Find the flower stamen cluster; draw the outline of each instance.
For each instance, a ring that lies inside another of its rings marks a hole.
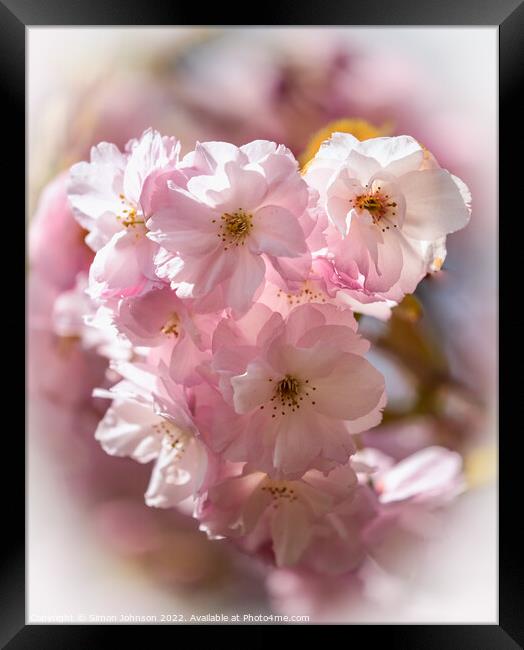
[[[160,331],[167,336],[172,335],[175,337],[179,337],[180,319],[177,313],[175,311],[169,318],[161,328]]]
[[[128,206],[122,209],[122,214],[117,215],[116,218],[121,224],[125,228],[135,228],[139,225],[144,225],[146,221],[138,218],[138,210],[136,206],[126,199],[124,194],[119,194],[121,204]]]
[[[253,227],[253,218],[251,214],[247,213],[241,208],[232,213],[224,213],[221,217],[222,224],[219,227],[219,236],[223,242],[228,244],[223,248],[228,251],[228,246],[233,245],[237,247],[240,245],[244,246],[245,242]],[[217,220],[212,220],[213,223]]]

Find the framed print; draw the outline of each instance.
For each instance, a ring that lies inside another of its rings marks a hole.
[[[485,6],[369,2],[322,15],[313,3],[284,7],[259,23],[198,24],[205,17],[162,3],[1,2],[2,83],[6,118],[6,194],[17,206],[25,196],[25,439],[18,430],[20,408],[6,400],[9,465],[18,469],[5,485],[11,548],[4,556],[0,640],[7,649],[107,646],[111,631],[131,624],[138,640],[163,626],[260,628],[259,645],[280,628],[340,627],[406,648],[521,648],[522,581],[516,440],[520,398],[499,387],[499,376],[517,389],[518,316],[504,313],[500,280],[520,277],[508,268],[520,255],[502,249],[518,242],[519,108],[524,10],[517,0]],[[20,363],[5,364],[8,388]],[[7,281],[5,311],[18,294]],[[12,326],[4,334],[11,349]],[[511,141],[498,126],[512,129]]]

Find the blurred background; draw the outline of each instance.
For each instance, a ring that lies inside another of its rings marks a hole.
[[[497,407],[497,33],[496,28],[29,28],[28,35],[27,225],[40,210],[42,189],[75,161],[87,159],[90,147],[103,139],[121,146],[150,126],[181,139],[184,154],[193,148],[195,140],[226,140],[239,145],[260,137],[286,144],[303,163],[334,121],[364,120],[388,135],[410,134],[434,153],[441,165],[467,182],[473,196],[473,215],[468,228],[448,238],[448,255],[442,272],[420,283],[415,299],[400,307],[388,325],[363,317],[361,327],[375,344],[374,361],[385,374],[390,400],[382,426],[366,435],[365,443],[379,446],[398,459],[427,444],[440,444],[461,452],[469,488],[446,512],[441,533],[408,555],[398,552],[395,578],[354,595],[347,584],[320,606],[282,588],[262,567],[221,542],[208,542],[192,520],[177,512],[148,509],[142,502],[149,467],[105,455],[92,436],[102,408],[91,399],[91,387],[104,378],[104,361],[79,349],[77,339],[54,332],[50,319],[56,297],[74,286],[77,269],[42,278],[34,246],[29,245],[29,393],[27,491],[28,623],[54,617],[142,615],[228,613],[310,613],[311,620],[347,622],[497,622],[497,493],[496,489]]]

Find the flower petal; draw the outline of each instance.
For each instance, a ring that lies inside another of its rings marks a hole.
[[[169,193],[169,200],[170,206],[159,210],[153,214],[146,224],[150,231],[148,237],[173,253],[179,253],[183,256],[188,255],[196,256],[204,254],[217,245],[218,235],[217,215],[211,208],[192,197],[189,193],[181,189],[171,189]]]
[[[148,506],[165,508],[172,507],[196,493],[207,466],[207,455],[201,443],[192,437],[182,453],[180,449],[164,446],[155,464],[145,496],[145,501]]]
[[[271,531],[276,564],[280,567],[292,565],[297,563],[310,541],[311,535],[311,528],[305,508],[301,504],[296,502],[292,504],[283,501],[276,509],[271,520]]]
[[[253,215],[253,228],[249,237],[249,244],[253,251],[276,256],[296,257],[307,251],[304,233],[297,218],[286,209],[276,205],[267,205],[256,211]]]
[[[441,447],[433,446],[422,450],[406,458],[381,474],[379,482],[380,499],[381,503],[389,503],[416,497],[421,498],[426,497],[439,496],[445,493],[449,488],[453,488],[460,473],[462,465],[462,461],[459,454]]]
[[[469,221],[470,213],[460,189],[448,171],[441,169],[433,169],[417,172],[411,172],[400,178],[398,182],[406,201],[406,213],[402,231],[406,236],[420,240],[434,240],[463,228]]]
[[[266,365],[259,362],[253,362],[248,365],[245,373],[231,378],[234,394],[234,406],[237,413],[242,414],[247,413],[255,408],[265,404],[269,401],[275,389],[275,383],[271,381],[273,374],[270,368]]]
[[[94,299],[106,299],[114,297],[129,297],[139,295],[155,283],[148,277],[152,268],[156,245],[142,234],[138,234],[138,239],[132,231],[121,231],[112,237],[110,241],[102,248],[97,253],[90,269],[89,280],[89,295]]]
[[[400,135],[402,136],[372,138],[361,142],[358,146],[358,151],[364,155],[373,158],[379,163],[382,168],[395,169],[394,163],[401,161],[412,154],[417,155],[420,162],[410,169],[417,169],[423,158],[423,151],[420,145],[415,139],[410,136]],[[412,163],[415,164],[414,157]]]
[[[345,353],[340,356],[339,361],[333,371],[327,377],[315,378],[311,383],[316,389],[314,396],[315,403],[314,407],[318,412],[333,418],[339,418],[345,420],[353,420],[366,415],[375,408],[384,392],[384,377],[365,359],[359,355]]]
[[[262,258],[258,255],[251,253],[247,247],[239,247],[238,249],[224,252],[223,257],[229,253],[232,271],[226,282],[226,298],[228,306],[240,313],[247,311],[253,302],[254,295],[257,289],[261,284],[264,278],[265,268],[265,264]]]
[[[162,136],[156,131],[149,129],[143,133],[140,139],[133,143],[125,171],[124,180],[124,195],[136,204],[140,201],[143,184],[150,173],[166,166],[170,163],[174,164],[177,160],[180,146],[176,138]]]
[[[106,453],[116,456],[128,456],[141,463],[149,462],[158,456],[161,448],[161,438],[154,431],[152,426],[162,420],[153,411],[151,406],[142,405],[135,401],[115,399],[96,429],[95,437],[101,444]]]
[[[320,453],[322,446],[322,424],[308,406],[303,406],[300,410],[277,416],[276,420],[278,426],[276,434],[276,441],[273,460],[274,466],[278,473],[288,476],[301,475],[307,470],[312,462]]]

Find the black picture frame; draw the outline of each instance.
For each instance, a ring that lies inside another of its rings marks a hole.
[[[277,3],[258,18],[257,25],[369,25],[392,26],[420,25],[499,26],[499,123],[504,126],[499,132],[499,213],[508,214],[507,220],[522,220],[521,214],[515,214],[515,200],[522,184],[522,163],[511,161],[511,152],[518,151],[521,140],[522,109],[516,98],[522,84],[524,68],[524,2],[520,0],[408,0],[322,3],[303,0]],[[12,205],[10,213],[20,212],[20,197],[25,195],[25,161],[24,156],[25,118],[25,37],[27,27],[46,25],[189,25],[210,24],[213,18],[220,25],[244,25],[241,5],[198,7],[194,3],[146,2],[127,0],[0,0],[0,79],[5,138],[11,138],[9,162],[2,171]],[[511,434],[520,413],[519,397],[512,399],[505,390],[500,399],[499,560],[499,625],[351,626],[347,643],[379,644],[381,638],[389,647],[416,648],[499,649],[524,647],[524,605],[522,595],[524,584],[521,558],[524,541],[519,517],[522,489],[518,484],[520,462],[513,441],[520,433],[519,427]],[[3,536],[8,545],[1,557],[0,595],[0,645],[11,650],[34,648],[95,648],[109,646],[110,626],[25,625],[25,538],[24,495],[25,450],[20,417],[9,428],[9,465],[13,474],[2,473],[4,516]],[[499,340],[517,340],[522,321],[501,299]],[[514,255],[509,250],[514,240],[501,225],[499,275],[501,298],[504,278],[511,278],[509,264]],[[510,377],[512,364],[519,361],[516,351],[506,354],[500,349],[500,377]],[[250,647],[262,647],[273,626],[267,626],[251,637]],[[135,642],[149,640],[150,627],[134,626],[132,632]],[[15,258],[11,270],[22,267],[21,253],[14,251]],[[3,334],[12,338],[11,324]],[[118,626],[118,637],[120,642],[124,626]]]

